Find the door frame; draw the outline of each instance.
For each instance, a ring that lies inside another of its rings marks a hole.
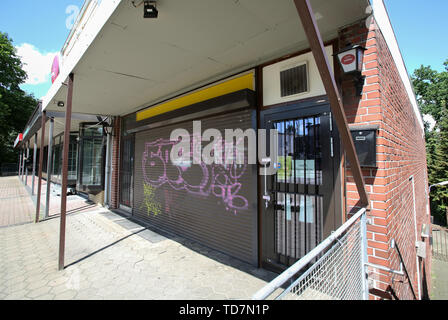
[[[105,185],[105,166],[106,146],[104,132],[101,137],[99,136],[91,136],[93,137],[83,135],[83,130],[85,127],[94,126],[98,125],[98,123],[92,122],[84,122],[79,124],[78,159],[78,169],[77,176],[78,176],[76,188],[79,192],[96,195],[102,191],[104,191]],[[84,161],[84,141],[89,140],[99,140],[102,139],[101,152],[101,165],[100,172],[101,176],[100,181],[102,183],[94,185],[84,184],[82,176],[83,176]]]
[[[328,216],[333,215],[332,223],[323,223],[322,234],[322,240],[326,238],[332,231],[337,229],[343,223],[342,192],[342,166],[341,168],[342,153],[341,144],[338,130],[333,117],[330,118],[332,131],[331,135],[333,139],[333,159],[332,163],[333,183],[332,191],[330,195],[328,209]],[[278,115],[279,119],[287,119],[286,113],[292,113],[297,112],[296,118],[305,117],[325,113],[331,114],[330,106],[326,96],[294,101],[259,109],[259,128],[266,128],[267,118]],[[285,270],[287,266],[266,261],[266,247],[264,243],[266,237],[264,233],[265,224],[263,222],[265,208],[262,189],[260,188],[258,199],[259,203],[259,263],[260,267],[279,273]],[[261,178],[260,187],[264,185]],[[259,163],[259,169],[263,168]]]
[[[133,214],[134,195],[134,191],[135,161],[135,133],[131,133],[125,136],[121,134],[120,144],[119,167],[119,179],[120,187],[119,185],[118,203],[119,207]],[[130,141],[131,145],[131,150],[130,155],[132,159],[132,168],[130,171],[130,176],[131,176],[129,189],[129,206],[122,203],[122,193],[123,187],[122,183],[123,181],[122,177],[123,173],[123,156],[124,148],[123,148],[125,140]]]

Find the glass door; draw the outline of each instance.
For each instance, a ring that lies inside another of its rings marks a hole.
[[[81,125],[80,136],[80,164],[79,181],[78,190],[85,192],[98,192],[103,189],[104,181],[104,168],[105,140],[103,136],[103,126],[85,123]]]
[[[321,240],[322,208],[322,196],[319,192],[319,187],[322,183],[322,146],[320,142],[320,126],[321,116],[312,116],[296,119],[290,119],[272,122],[273,128],[277,129],[279,140],[277,174],[272,177],[273,181],[271,191],[274,197],[275,233],[275,251],[282,256],[296,260]]]

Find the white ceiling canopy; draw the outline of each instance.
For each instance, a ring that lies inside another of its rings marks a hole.
[[[143,19],[143,6],[135,8],[129,0],[121,0],[110,16],[105,18],[102,29],[79,57],[72,70],[66,70],[65,75],[71,71],[75,73],[74,87],[73,112],[93,114],[124,115],[227,76],[250,68],[277,57],[297,51],[308,47],[306,37],[294,4],[293,0],[157,0],[158,19]],[[337,37],[337,29],[365,17],[368,0],[310,0],[324,41]],[[56,105],[58,100],[66,101],[67,87],[56,82],[45,99],[44,107],[48,110],[60,110]]]

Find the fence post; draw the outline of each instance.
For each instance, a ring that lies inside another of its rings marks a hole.
[[[448,207],[446,208],[445,217],[446,215],[445,220],[445,226],[448,226]]]
[[[360,221],[360,225],[361,231],[360,229],[361,237],[361,260],[362,280],[363,296],[363,300],[368,300],[369,298],[369,291],[368,278],[367,267],[366,265],[368,261],[367,254],[367,211],[365,211],[362,215]]]

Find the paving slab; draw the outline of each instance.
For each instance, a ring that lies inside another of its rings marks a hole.
[[[431,263],[432,267],[431,277],[432,275],[431,284],[432,285],[431,292],[431,300],[448,300],[448,262],[437,259],[433,259]]]
[[[93,210],[76,212],[67,215],[65,269],[58,272],[59,217],[48,219],[37,224],[31,223],[16,225],[6,225],[0,229],[0,299],[78,300],[117,299],[122,300],[135,299],[250,299],[255,292],[276,276],[275,274],[262,270],[191,241],[177,236],[163,235],[113,212],[95,206]],[[5,184],[10,186],[3,189],[22,186],[11,181],[0,178],[0,191]],[[14,190],[8,190],[4,195],[14,194]],[[29,198],[23,197],[21,201]]]

